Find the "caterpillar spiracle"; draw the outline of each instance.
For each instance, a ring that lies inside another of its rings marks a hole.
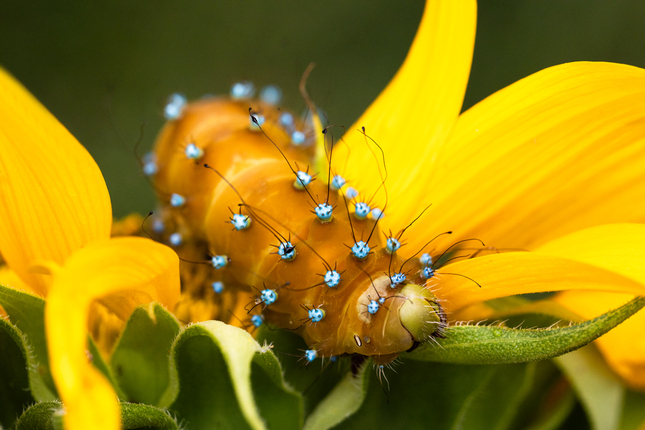
[[[400,354],[443,334],[447,319],[435,295],[424,284],[433,271],[427,260],[425,265],[400,253],[401,235],[383,238],[377,223],[380,215],[363,202],[353,199],[341,176],[325,171],[313,171],[316,161],[316,144],[311,143],[322,133],[309,123],[267,102],[234,92],[232,97],[214,97],[185,104],[183,99],[173,99],[166,108],[168,121],[158,137],[153,154],[147,157],[144,171],[151,176],[162,206],[152,227],[160,239],[173,245],[182,259],[182,285],[185,308],[177,313],[188,321],[216,318],[226,319],[226,312],[246,305],[245,311],[256,325],[263,321],[273,326],[298,332],[309,346],[305,359],[352,354],[372,357],[377,364],[387,364]],[[201,303],[200,312],[194,309],[197,302]]]

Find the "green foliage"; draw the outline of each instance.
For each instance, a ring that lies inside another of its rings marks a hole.
[[[29,371],[29,382],[32,396],[38,401],[54,401],[57,397],[56,390],[50,373],[44,321],[44,311],[45,303],[44,299],[13,288],[0,285],[0,304],[6,311],[10,317],[10,321],[23,333],[26,338],[25,350],[29,352],[26,357]]]
[[[142,404],[120,403],[121,409],[122,428],[125,430],[143,429],[150,430],[178,430],[179,426],[175,420],[167,411],[147,405]],[[58,402],[42,402],[34,405],[25,410],[17,423],[16,430],[63,430],[62,419],[63,413],[62,408],[62,404]]]
[[[446,339],[439,340],[440,345],[428,343],[405,355],[401,366],[376,368],[371,361],[350,357],[320,360],[306,364],[301,351],[307,348],[299,336],[263,326],[254,338],[243,330],[213,320],[181,328],[174,316],[157,303],[138,309],[132,314],[108,362],[103,358],[90,338],[87,345],[94,365],[108,378],[120,398],[124,429],[263,429],[270,428],[319,430],[331,428],[426,428],[440,429],[555,430],[567,424],[578,398],[594,430],[635,430],[645,421],[645,395],[626,390],[591,347],[555,359],[557,367],[548,361],[534,362],[580,347],[615,326],[642,307],[645,299],[637,299],[592,321],[558,328],[527,330],[498,327],[452,327]],[[30,429],[61,429],[61,403],[45,399],[55,393],[47,365],[44,326],[44,300],[26,293],[0,286],[0,302],[11,318],[0,321],[0,422],[3,428]]]
[[[156,406],[170,383],[170,377],[168,359],[168,353],[175,338],[180,330],[179,322],[159,304],[153,303],[146,308],[138,308],[132,315],[114,350],[110,361],[118,385],[123,391],[125,396],[124,400],[135,403],[143,403]]]
[[[244,428],[265,429],[265,419],[270,428],[299,429],[302,425],[302,400],[300,395],[285,384],[278,360],[269,347],[262,347],[245,331],[217,321],[209,321],[188,326],[177,338],[172,349],[171,371],[173,375],[177,397],[169,408],[188,422],[191,429],[225,428],[240,429]]]
[[[405,356],[416,360],[468,364],[490,364],[519,363],[553,358],[582,347],[616,326],[645,306],[645,298],[638,297],[619,308],[602,315],[592,320],[562,328],[530,329],[514,329],[497,326],[459,326],[450,328],[446,339],[442,339],[440,348],[428,342]]]
[[[34,401],[29,389],[29,377],[27,369],[27,343],[23,334],[7,320],[0,318],[0,427],[11,427],[24,408]]]
[[[590,420],[593,430],[612,430],[618,428],[621,417],[621,411],[624,399],[625,389],[618,377],[609,370],[601,356],[593,347],[589,346],[559,357],[555,359],[555,363],[561,368],[571,382]]]
[[[178,430],[179,427],[175,419],[171,416],[169,412],[152,406],[143,404],[121,403],[121,411],[122,425],[124,430],[133,429],[166,430]]]
[[[33,405],[24,411],[17,423],[16,430],[32,430],[36,429],[41,430],[57,430],[62,429],[61,417],[62,413],[62,404],[57,401],[50,401],[48,402],[41,402]]]
[[[352,415],[359,409],[363,402],[368,391],[370,377],[370,373],[367,369],[371,363],[367,360],[361,367],[357,375],[347,371],[346,375],[325,398],[319,403],[315,409],[308,417],[303,430],[309,430],[328,429],[340,423]]]

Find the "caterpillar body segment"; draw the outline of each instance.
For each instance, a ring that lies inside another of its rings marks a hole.
[[[445,315],[435,296],[424,285],[420,267],[392,281],[406,261],[399,248],[388,247],[378,228],[378,218],[365,213],[349,213],[363,206],[344,195],[342,186],[336,178],[330,192],[326,171],[313,172],[315,146],[301,136],[309,136],[314,141],[314,132],[307,124],[269,104],[249,99],[214,98],[187,104],[179,115],[162,129],[155,148],[156,172],[152,177],[163,206],[158,216],[165,227],[157,235],[167,243],[171,234],[180,233],[183,241],[175,248],[183,260],[181,269],[183,296],[180,313],[187,322],[215,318],[229,320],[227,312],[240,313],[242,303],[249,320],[259,314],[267,324],[299,333],[312,350],[322,357],[355,354],[373,357],[380,364],[388,363],[400,353],[441,334],[446,325]],[[216,269],[207,263],[213,256],[226,256],[226,262]],[[184,205],[170,205],[171,195],[184,197]],[[265,291],[275,292],[275,299],[265,300]],[[320,216],[320,205],[330,212]],[[218,281],[218,293],[211,286]],[[357,254],[356,246],[365,252]]]

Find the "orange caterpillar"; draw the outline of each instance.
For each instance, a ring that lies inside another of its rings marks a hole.
[[[187,320],[214,318],[226,319],[226,312],[244,305],[254,324],[265,323],[300,333],[310,348],[305,354],[306,360],[346,354],[358,354],[374,358],[377,363],[387,364],[399,354],[435,337],[441,337],[446,324],[445,315],[435,296],[423,284],[434,273],[430,261],[408,260],[400,255],[401,235],[382,238],[377,224],[379,215],[364,202],[353,200],[341,177],[326,178],[328,171],[311,171],[316,164],[314,130],[304,122],[266,102],[249,98],[249,84],[237,84],[231,97],[209,98],[188,104],[176,95],[166,108],[168,122],[158,138],[153,155],[147,157],[144,171],[152,177],[163,207],[153,226],[160,239],[174,246],[184,260],[196,261],[182,263],[183,295],[207,304],[205,314],[184,313]]]

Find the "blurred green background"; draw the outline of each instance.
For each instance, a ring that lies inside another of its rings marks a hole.
[[[258,87],[271,83],[281,86],[285,96],[284,105],[298,112],[305,108],[296,86],[310,61],[317,64],[308,84],[316,103],[327,112],[331,122],[349,126],[385,86],[403,60],[420,19],[423,1],[396,2],[388,0],[298,2],[294,1],[234,1],[212,2],[155,0],[127,1],[0,1],[0,63],[28,87],[90,151],[103,171],[113,200],[114,214],[120,217],[132,211],[146,212],[155,206],[152,192],[140,172],[132,152],[142,124],[146,123],[141,150],[149,148],[163,122],[161,111],[167,95],[178,90],[191,98],[228,92],[231,84],[244,78],[254,81]],[[578,60],[596,60],[620,62],[645,67],[645,2],[641,0],[619,1],[580,0],[554,1],[480,1],[475,55],[465,108],[516,80],[551,65]]]

